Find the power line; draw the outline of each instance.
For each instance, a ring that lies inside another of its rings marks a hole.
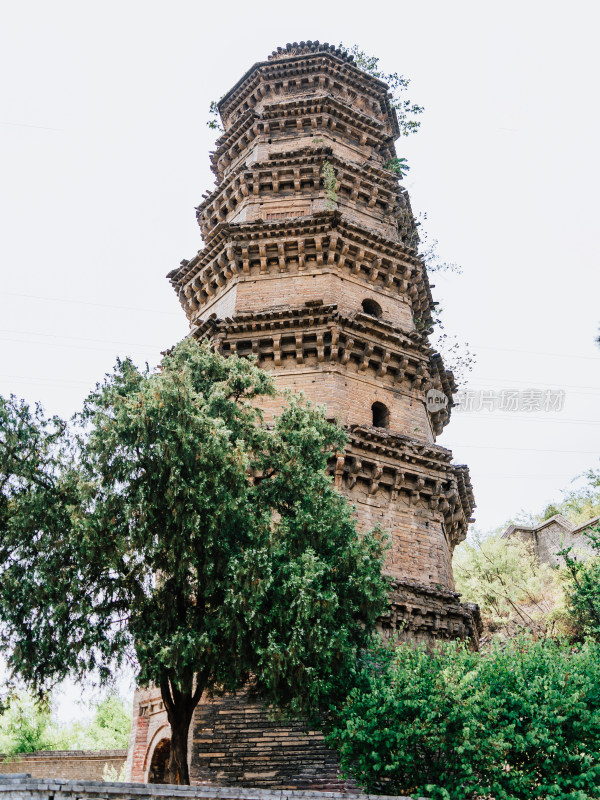
[[[459,412],[453,414],[453,420],[464,417],[466,420],[468,414],[469,421],[473,421],[498,424],[511,421],[536,422],[544,422],[556,424],[573,424],[600,425],[600,421],[596,420],[578,419],[569,418],[559,419],[552,417],[545,418],[532,416],[527,417],[514,415],[509,412],[499,412],[502,416],[493,416],[493,414],[498,412]],[[489,414],[487,418],[473,415],[479,413]]]
[[[508,447],[486,445],[474,445],[454,444],[448,446],[452,449],[473,449],[496,450],[503,450],[516,452],[520,451],[525,452],[540,452],[570,454],[588,454],[600,457],[600,450],[591,451],[573,450],[530,448]]]
[[[474,350],[489,350],[501,352],[518,353],[565,358],[573,358],[596,361],[600,362],[600,356],[586,356],[573,354],[544,351],[537,351],[512,348],[500,348],[494,347],[473,345]]]
[[[99,303],[83,300],[35,295],[18,292],[4,291],[3,294],[31,299],[37,299],[54,302],[59,302],[122,310],[137,311],[145,313],[154,313],[180,316],[179,312],[174,312],[163,310],[126,306],[122,306]],[[549,356],[564,358],[573,358],[596,361],[600,362],[600,357],[588,356],[584,356],[571,353],[561,353],[546,351],[542,351],[526,350],[518,348],[502,348],[472,345],[477,349],[490,350],[494,351]],[[1,124],[13,124],[11,123],[0,123]]]
[[[97,381],[93,380],[88,381],[63,379],[52,377],[45,378],[37,376],[25,376],[9,374],[0,374],[0,379],[20,380],[30,383],[55,384],[57,383],[75,385],[85,385],[87,386],[91,384],[95,385]]]
[[[96,343],[149,348],[165,347],[165,344],[160,345],[153,343],[137,343],[112,340],[100,339],[78,336],[74,336],[63,334],[57,334],[45,332],[39,332],[27,330],[9,329],[0,329],[0,334],[7,334],[28,335],[44,337],[59,338],[78,341],[87,341]]]
[[[60,132],[64,132],[64,129],[58,129],[53,127],[36,125],[32,124],[24,123],[19,123],[7,121],[0,121],[0,125],[15,127],[23,127],[27,128],[47,130],[51,131]]]
[[[469,381],[468,386],[472,387],[483,387],[483,390],[496,391],[498,388],[503,389],[509,389],[514,388],[518,391],[518,387],[504,386],[499,385],[497,381],[507,381],[510,383],[520,384],[529,388],[542,387],[548,387],[558,391],[565,389],[579,389],[590,390],[593,392],[600,392],[600,386],[587,386],[549,383],[531,380],[526,380],[508,377],[500,377],[496,378],[484,376],[474,380],[473,384]],[[482,381],[491,381],[487,385]],[[468,387],[467,389],[457,392],[465,391],[469,391]],[[489,388],[494,385],[494,389]],[[481,388],[476,390],[481,392]]]
[[[144,313],[151,313],[168,315],[181,317],[180,312],[172,312],[164,310],[151,309],[138,307],[111,305],[112,304],[96,303],[91,301],[68,298],[60,298],[36,295],[17,292],[5,291],[1,293],[10,296],[32,299],[36,299],[53,302],[70,303],[70,304],[92,306],[96,307]]]
[[[10,337],[3,340],[14,342],[35,345],[36,347],[41,345],[71,350],[82,350],[88,352],[92,351],[105,353],[114,352],[112,348],[108,347],[103,348],[101,347],[79,346],[75,344],[66,344],[58,342],[41,341],[39,342]],[[150,354],[148,353],[153,352],[153,348],[144,348],[143,353]],[[132,350],[129,352],[136,352],[142,355],[142,351],[138,350]]]

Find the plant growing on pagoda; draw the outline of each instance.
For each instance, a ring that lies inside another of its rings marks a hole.
[[[220,116],[217,101],[211,101],[209,105],[209,118],[206,123],[208,128],[222,133],[224,129],[220,121]]]
[[[405,158],[394,157],[386,162],[384,165],[384,168],[398,175],[400,179],[404,178],[410,169]]]
[[[385,73],[380,67],[378,57],[368,55],[355,44],[349,48],[340,42],[339,49],[354,57],[354,64],[360,69],[387,84],[390,90],[390,103],[396,114],[401,135],[406,136],[417,131],[421,125],[420,120],[416,119],[424,111],[423,107],[413,103],[403,96],[410,84],[410,79],[396,73]]]
[[[225,358],[189,338],[163,359],[160,372],[139,371],[130,360],[122,360],[87,399],[74,429],[11,398],[0,403],[0,637],[11,671],[41,696],[67,675],[77,679],[94,672],[104,683],[125,659],[136,665],[138,686],[159,686],[172,732],[169,771],[171,783],[189,783],[187,744],[191,716],[202,694],[238,690],[247,685],[274,707],[314,717],[344,697],[353,678],[357,652],[369,642],[376,618],[387,605],[386,583],[381,574],[385,542],[379,530],[358,535],[351,510],[326,473],[327,459],[345,446],[345,433],[325,419],[324,411],[294,396],[272,426],[267,428],[255,401],[275,394],[272,379],[247,359]]]
[[[321,170],[321,179],[325,190],[326,208],[329,210],[335,210],[338,201],[337,186],[337,180],[335,170],[329,161],[325,160],[323,163]]]

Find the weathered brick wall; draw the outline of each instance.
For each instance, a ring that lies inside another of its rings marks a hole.
[[[374,299],[381,307],[383,320],[409,331],[415,329],[410,306],[405,298],[391,296],[387,293],[351,276],[346,276],[342,279],[331,270],[324,269],[299,275],[264,276],[259,280],[240,277],[217,294],[202,310],[199,319],[205,319],[213,314],[220,318],[225,318],[239,312],[250,312],[285,306],[296,307],[311,301],[321,300],[325,304],[335,303],[340,311],[346,314],[360,313],[362,301],[369,298]]]
[[[269,711],[261,704],[249,701],[245,694],[201,701],[194,713],[189,738],[190,779],[193,784],[249,785],[263,787],[344,790],[352,785],[338,778],[338,763],[336,754],[326,746],[320,733],[309,730],[304,722],[271,719]],[[153,779],[154,754],[165,739],[171,739],[167,717],[158,690],[137,690],[134,700],[133,743],[127,775],[128,780],[145,782]]]
[[[134,695],[132,728],[131,729],[126,769],[126,780],[145,782],[149,780],[150,769],[155,749],[165,739],[170,740],[171,734],[167,716],[163,706],[159,689],[143,689],[137,688]]]
[[[118,775],[127,759],[127,750],[105,750],[103,751],[42,751],[14,756],[9,758],[0,754],[0,774],[6,774],[18,772],[25,772],[30,774],[34,777],[91,780],[102,780],[104,771],[107,766],[115,769]]]
[[[262,705],[251,702],[243,695],[220,698],[198,706],[195,713],[191,746],[191,774],[193,782],[232,785],[237,783],[262,787],[293,788],[297,787],[339,790],[345,785],[338,780],[338,766],[336,754],[325,745],[322,735],[314,731],[309,731],[304,723],[269,719],[269,713]]]
[[[309,359],[305,359],[308,363],[300,367],[273,370],[276,385],[279,390],[290,389],[296,392],[302,392],[312,401],[326,406],[328,416],[337,420],[343,425],[372,424],[372,405],[376,402],[382,402],[389,410],[390,427],[394,430],[410,430],[413,438],[424,442],[431,441],[431,429],[424,404],[416,399],[411,393],[377,383],[366,371],[362,373],[349,371],[329,370],[311,364]],[[286,401],[282,399],[261,401],[261,407],[268,411],[267,420],[270,421],[272,414],[279,412]]]

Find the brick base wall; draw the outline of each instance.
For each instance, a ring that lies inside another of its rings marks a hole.
[[[189,749],[191,783],[230,786],[252,786],[268,788],[313,789],[340,791],[355,791],[353,783],[338,778],[338,763],[336,753],[326,746],[320,733],[309,730],[304,722],[271,719],[268,709],[258,703],[251,702],[244,693],[201,702],[196,709],[190,728]],[[170,740],[170,729],[158,690],[137,690],[134,702],[134,713],[127,776],[128,781],[156,781],[154,761],[158,759],[162,740]]]

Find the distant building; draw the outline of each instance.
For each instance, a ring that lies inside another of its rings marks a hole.
[[[567,547],[572,547],[574,555],[580,558],[586,558],[594,554],[590,541],[586,534],[587,530],[592,530],[600,525],[600,517],[592,518],[582,525],[577,526],[561,514],[557,514],[535,526],[512,525],[503,533],[502,538],[509,538],[516,537],[532,545],[533,551],[540,563],[558,565],[563,560],[556,554],[561,550]]]

